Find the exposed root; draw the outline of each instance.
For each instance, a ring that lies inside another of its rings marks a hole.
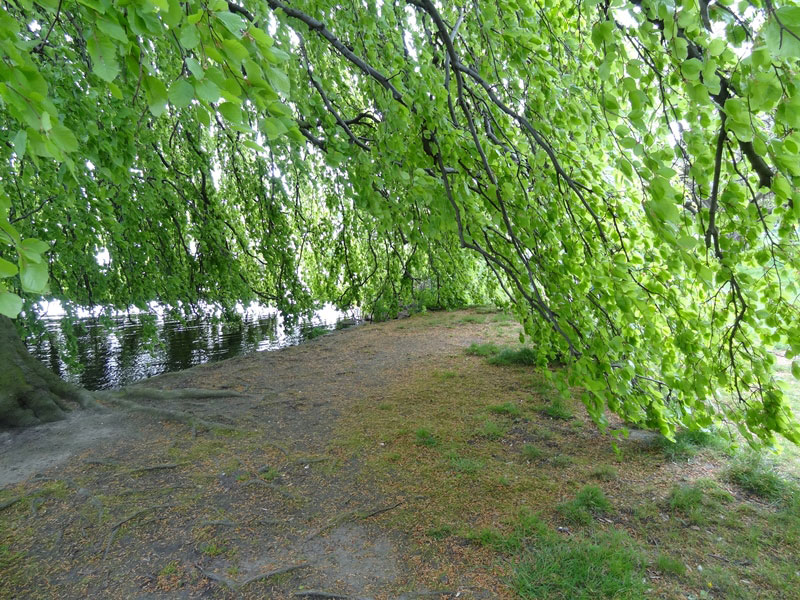
[[[326,599],[351,600],[351,596],[339,594],[334,592],[329,592],[321,590],[298,590],[293,595],[294,597],[301,598],[310,598],[315,600]]]
[[[219,527],[234,527],[237,525],[233,521],[227,520],[208,520],[200,522],[199,527],[208,527],[212,526]]]
[[[161,464],[141,467],[129,470],[129,473],[133,474],[159,470],[163,470],[175,468],[181,466],[177,463],[164,463],[166,464]]]
[[[236,431],[236,428],[227,424],[209,421],[197,417],[188,412],[147,406],[119,397],[116,393],[102,392],[97,394],[102,401],[114,405],[133,411],[141,412],[165,419],[187,424],[195,428],[202,428],[211,431],[217,430],[228,431]]]
[[[114,524],[111,529],[106,540],[103,556],[104,561],[113,543],[115,537],[120,527],[137,518],[152,511],[169,508],[175,505],[171,504],[167,504],[163,505],[158,505],[138,510],[132,514]]]
[[[301,495],[287,489],[283,486],[268,482],[256,477],[248,480],[244,485],[257,485],[269,488],[283,496],[292,500],[300,502],[305,502],[307,499]]]
[[[283,567],[264,573],[256,575],[239,582],[237,582],[229,578],[207,571],[198,565],[195,565],[202,575],[208,579],[224,585],[233,590],[238,590],[254,582],[271,578],[271,577],[287,573],[296,570],[310,567],[309,563],[302,563],[300,564]]]
[[[189,388],[166,390],[134,386],[114,390],[113,394],[126,398],[133,399],[169,401],[185,399],[195,400],[227,398],[254,398],[253,396],[230,390],[222,390]]]
[[[351,521],[363,520],[391,510],[401,505],[404,501],[400,501],[395,504],[366,511],[362,510],[354,510],[346,511],[335,516],[331,519],[323,526],[304,539],[304,544],[328,531],[338,526]]]

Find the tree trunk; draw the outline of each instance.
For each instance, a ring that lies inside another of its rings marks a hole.
[[[4,316],[0,315],[0,428],[27,426],[63,419],[68,411],[77,404],[82,407],[91,402],[90,395],[84,390],[64,381],[29,354],[12,321]]]

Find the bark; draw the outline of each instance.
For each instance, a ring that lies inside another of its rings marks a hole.
[[[0,428],[28,426],[63,419],[69,411],[77,406],[84,407],[92,403],[90,394],[84,390],[62,380],[29,354],[12,321],[4,316],[0,315]]]

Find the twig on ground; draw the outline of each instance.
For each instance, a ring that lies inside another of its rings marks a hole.
[[[305,538],[304,543],[305,543],[321,535],[331,529],[350,521],[363,520],[391,510],[401,505],[403,502],[402,500],[392,505],[386,506],[367,511],[359,510],[354,510],[346,511],[334,517],[326,524]]]
[[[103,554],[103,559],[104,561],[112,545],[117,532],[119,528],[131,521],[143,515],[155,510],[158,510],[172,507],[172,504],[167,504],[163,505],[158,505],[141,509],[137,511],[125,518],[119,521],[112,526],[107,538]]]

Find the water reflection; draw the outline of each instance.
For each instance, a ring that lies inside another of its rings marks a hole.
[[[273,350],[292,345],[317,336],[326,331],[344,327],[357,323],[353,316],[329,309],[317,312],[312,320],[288,327],[278,314],[248,312],[232,322],[203,317],[189,320],[157,319],[149,315],[127,315],[103,319],[91,317],[81,319],[74,325],[74,335],[65,335],[63,329],[70,326],[57,317],[44,319],[46,334],[28,343],[30,352],[60,376],[90,390],[107,389],[126,385],[138,380],[167,372],[182,370],[198,364],[225,359],[257,351]]]

